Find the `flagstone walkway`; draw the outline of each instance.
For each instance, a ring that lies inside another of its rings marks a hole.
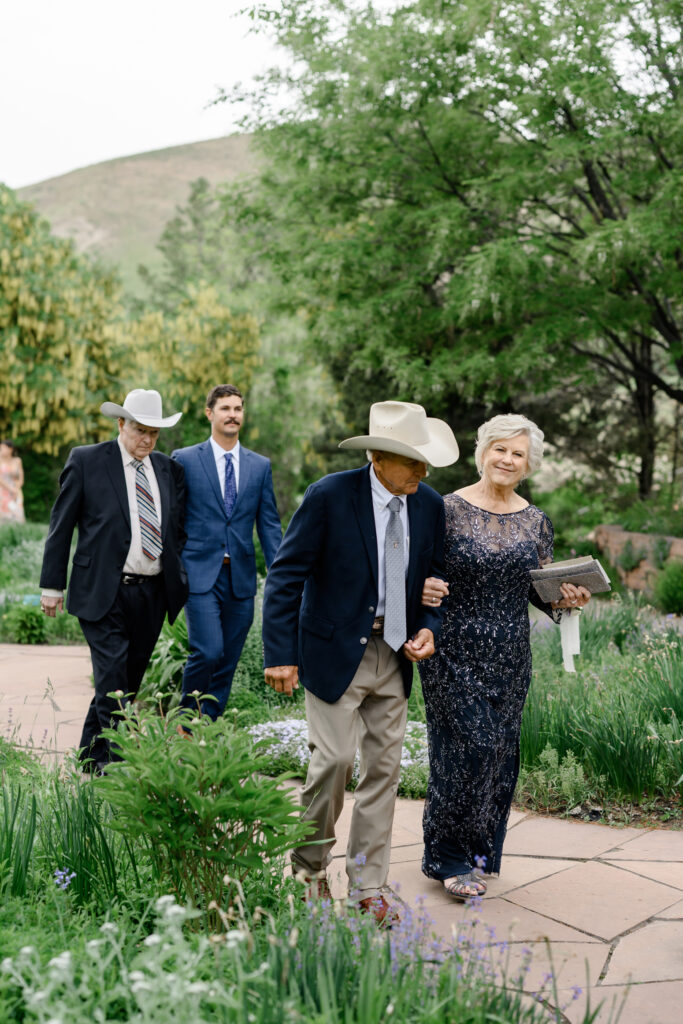
[[[422,801],[397,800],[389,882],[407,905],[420,898],[438,934],[448,939],[463,921],[476,919],[475,929],[483,941],[490,941],[486,927],[494,928],[496,940],[510,942],[510,967],[523,963],[526,948],[534,953],[526,985],[531,993],[541,987],[551,959],[558,979],[559,999],[570,1024],[581,1020],[588,996],[592,1007],[605,1003],[597,1022],[605,1023],[612,1005],[619,1005],[631,982],[619,1024],[679,1024],[683,1019],[683,831],[613,827],[568,821],[512,811],[501,877],[489,881],[488,894],[476,912],[448,898],[438,883],[423,877],[420,870]],[[92,694],[88,648],[0,645],[0,735],[44,753],[45,758],[58,758],[77,745],[84,716]],[[349,793],[339,825],[339,837],[330,875],[334,895],[345,895],[344,850],[353,799]],[[572,1001],[574,985],[583,989],[579,998]]]

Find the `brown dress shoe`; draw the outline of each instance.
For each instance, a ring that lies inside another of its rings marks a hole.
[[[382,928],[390,928],[399,923],[400,919],[398,912],[387,903],[383,896],[378,895],[360,900],[358,904],[362,913],[369,913],[374,916],[376,924]]]
[[[326,876],[303,876],[302,881],[305,886],[305,892],[302,898],[304,901],[316,899],[327,899],[331,901],[333,899]]]

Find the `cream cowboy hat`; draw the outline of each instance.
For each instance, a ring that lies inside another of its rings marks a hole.
[[[176,424],[181,417],[182,413],[178,413],[164,418],[162,414],[162,400],[160,394],[155,390],[133,389],[126,397],[122,406],[111,402],[105,402],[100,407],[100,412],[104,415],[111,418],[123,418],[137,422],[144,426],[156,428],[170,427]]]
[[[365,449],[383,451],[416,459],[435,467],[442,467],[452,464],[458,459],[459,449],[451,428],[442,420],[428,417],[423,407],[417,404],[397,401],[386,401],[373,404],[370,410],[368,435],[353,437],[342,441],[338,446],[343,449]]]

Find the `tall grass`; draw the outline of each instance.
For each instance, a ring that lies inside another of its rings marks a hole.
[[[581,617],[581,652],[575,675],[563,673],[557,630],[537,629],[533,638],[534,673],[522,721],[521,761],[526,771],[540,765],[542,752],[549,746],[562,759],[570,752],[585,769],[587,777],[604,788],[609,799],[639,802],[657,796],[670,797],[681,790],[678,750],[672,732],[683,719],[683,634],[652,614],[641,602],[617,600],[598,606]]]
[[[24,896],[27,892],[32,853],[36,836],[37,814],[37,804],[35,794],[29,794],[18,785],[5,784],[2,788],[0,803],[0,894],[5,897],[9,895]]]

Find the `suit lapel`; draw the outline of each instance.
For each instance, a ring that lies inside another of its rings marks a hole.
[[[106,451],[105,466],[121,508],[124,519],[130,529],[130,514],[123,462],[118,442],[112,441]]]
[[[370,482],[370,466],[359,471],[352,499],[354,507],[372,571],[374,584],[378,587],[378,562],[377,539]]]
[[[224,504],[220,485],[216,463],[210,441],[207,441],[200,444],[197,449],[200,462],[205,472],[212,491],[221,509],[225,512]]]
[[[166,532],[170,516],[170,489],[171,485],[169,468],[165,459],[161,458],[159,453],[151,452],[150,457],[160,494],[161,512],[161,524],[162,540],[165,539]]]

